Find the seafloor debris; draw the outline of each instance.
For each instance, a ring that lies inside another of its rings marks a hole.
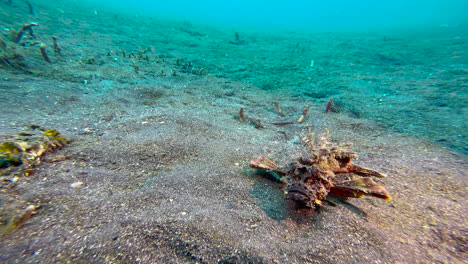
[[[258,129],[262,129],[265,127],[262,125],[262,121],[260,119],[246,118],[245,116],[245,112],[244,108],[240,108],[239,115],[239,120],[240,122],[244,122],[247,121],[249,123],[254,124],[255,128]]]
[[[51,152],[62,147],[69,142],[56,129],[47,129],[39,126],[31,125],[28,130],[17,134],[18,135],[0,135],[0,176],[7,175],[29,175],[37,164],[41,162],[41,157],[46,153]]]
[[[327,103],[325,110],[325,113],[328,113],[329,111],[334,112],[338,112],[332,98],[331,97]]]
[[[20,42],[23,35],[25,31],[28,31],[31,36],[34,36],[34,34],[32,30],[32,27],[40,25],[37,23],[32,22],[30,23],[29,23],[22,25],[22,27],[17,31],[13,29],[10,29],[10,38],[13,42],[18,43]]]
[[[54,50],[55,54],[60,55],[58,56],[62,56],[61,50],[62,51],[61,45],[59,45],[57,41],[57,37],[54,36],[52,37]]]
[[[237,32],[235,32],[235,41],[229,41],[230,44],[239,45],[245,45],[249,43],[245,40],[243,40],[240,38],[240,34]]]
[[[25,56],[18,50],[22,49],[19,47],[29,47],[38,45],[42,57],[47,63],[52,63],[51,58],[47,55],[46,46],[44,42],[38,41],[32,41],[37,38],[34,34],[33,27],[39,26],[40,24],[33,22],[22,25],[17,31],[13,28],[9,28],[10,36],[10,40],[13,44],[8,44],[2,40],[0,42],[0,66],[4,65],[12,68],[27,71],[25,67],[27,66],[25,62]],[[26,32],[31,37],[25,41],[21,41]],[[59,48],[57,45],[56,40],[53,39],[54,43],[54,48]]]
[[[31,125],[26,130],[15,135],[0,135],[0,188],[2,196],[0,198],[5,203],[10,202],[19,203],[18,198],[14,188],[21,177],[30,175],[34,170],[35,166],[41,163],[45,154],[50,153],[66,145],[69,141],[62,136],[57,130],[44,128],[36,125]],[[36,213],[41,205],[32,205],[27,202],[30,205],[20,211],[1,210],[0,215],[0,236],[14,231],[18,229]]]
[[[276,113],[280,114],[279,115],[284,117],[285,115],[282,110],[278,102],[273,102],[273,103],[275,107]]]
[[[37,207],[33,205],[30,205],[24,209],[20,214],[16,215],[9,220],[5,226],[0,226],[0,236],[1,236],[7,233],[12,232],[20,228],[26,221],[30,219],[32,215],[36,212],[37,208]]]
[[[272,161],[262,156],[250,162],[250,167],[275,173],[280,177],[281,181],[287,185],[285,193],[288,199],[295,201],[300,206],[313,208],[327,198],[329,194],[344,198],[350,197],[355,198],[360,198],[364,196],[372,196],[390,201],[391,197],[384,187],[375,182],[371,177],[377,177],[382,178],[387,176],[385,174],[353,164],[351,161],[357,157],[355,152],[346,151],[345,147],[350,145],[333,145],[328,142],[328,132],[324,133],[320,139],[320,144],[315,145],[309,126],[307,136],[302,139],[305,145],[310,149],[311,153],[309,157],[302,157],[292,163],[286,168],[280,168]]]
[[[46,45],[43,43],[41,43],[39,47],[41,54],[44,60],[49,63],[53,63],[52,62],[47,54],[46,49]]]
[[[240,122],[244,122],[245,121],[244,108],[241,107],[239,113],[239,118]]]
[[[301,116],[297,121],[297,123],[303,123],[305,119],[308,112],[309,106],[305,106],[303,112]]]

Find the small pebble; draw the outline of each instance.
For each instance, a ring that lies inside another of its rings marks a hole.
[[[9,179],[9,181],[13,183],[14,183],[18,181],[19,177],[15,176]]]
[[[70,183],[70,187],[75,188],[79,188],[83,186],[83,182],[75,182],[71,184]]]

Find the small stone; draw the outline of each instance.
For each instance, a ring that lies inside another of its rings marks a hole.
[[[75,188],[79,188],[83,186],[83,182],[79,181],[80,182],[75,182],[71,184],[70,183],[70,187]]]
[[[15,176],[11,178],[8,180],[12,183],[14,183],[18,181],[19,177]]]

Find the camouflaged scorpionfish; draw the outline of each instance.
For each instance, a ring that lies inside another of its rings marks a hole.
[[[305,144],[311,150],[311,156],[307,158],[301,158],[297,161],[290,164],[288,168],[283,169],[279,168],[274,162],[262,156],[250,162],[250,167],[274,172],[280,176],[282,181],[287,185],[285,193],[288,199],[295,201],[298,205],[313,208],[327,198],[329,194],[342,197],[360,198],[364,196],[372,196],[390,201],[391,197],[384,187],[376,183],[371,177],[377,177],[382,178],[387,176],[385,174],[353,164],[351,161],[357,157],[356,153],[348,151],[344,148],[350,145],[333,145],[328,143],[328,132],[321,137],[322,144],[314,147],[312,134],[308,128],[308,133],[306,137],[302,139]]]

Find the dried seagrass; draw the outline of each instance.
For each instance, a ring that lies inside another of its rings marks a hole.
[[[272,161],[262,156],[250,162],[250,167],[257,169],[270,171],[278,174],[283,182],[287,185],[285,193],[288,199],[295,201],[300,206],[314,208],[327,198],[329,194],[345,198],[349,197],[354,198],[360,198],[364,196],[372,196],[390,201],[391,197],[384,187],[375,182],[371,177],[377,177],[382,178],[387,176],[385,174],[353,164],[351,161],[357,157],[355,152],[346,151],[345,147],[350,145],[333,145],[328,142],[329,137],[328,132],[323,135],[320,140],[321,144],[315,145],[312,134],[308,128],[308,135],[302,139],[304,143],[311,151],[311,155],[306,158],[303,157],[292,163],[286,168],[280,168]]]

